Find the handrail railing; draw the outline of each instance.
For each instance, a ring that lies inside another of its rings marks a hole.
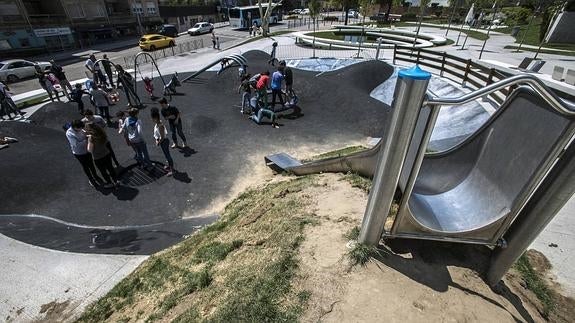
[[[432,96],[425,101],[425,104],[442,106],[447,105],[461,105],[493,93],[507,87],[519,84],[527,84],[531,86],[546,102],[550,104],[552,108],[562,115],[571,117],[575,116],[575,104],[559,97],[551,90],[539,79],[536,76],[528,74],[522,74],[520,75],[516,75],[500,81],[496,82],[467,94],[457,97],[447,98],[443,98]]]

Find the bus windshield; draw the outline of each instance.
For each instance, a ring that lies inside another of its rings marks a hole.
[[[238,9],[229,9],[229,17],[232,18],[240,18],[240,10]]]

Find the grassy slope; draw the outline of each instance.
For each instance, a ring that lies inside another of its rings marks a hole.
[[[307,301],[305,290],[298,293],[291,289],[290,283],[297,267],[296,257],[299,245],[303,238],[303,229],[305,225],[313,222],[306,209],[311,197],[299,193],[305,188],[316,184],[315,177],[309,176],[268,185],[262,188],[245,192],[227,206],[220,220],[167,251],[153,256],[132,274],[123,280],[105,296],[86,310],[79,322],[124,321],[144,320],[150,322],[160,319],[180,322],[211,321],[215,322],[248,321],[258,322],[271,321],[295,321]]]

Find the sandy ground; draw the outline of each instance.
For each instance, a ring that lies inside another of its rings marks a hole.
[[[301,247],[301,273],[295,285],[297,289],[311,291],[309,305],[301,320],[305,322],[374,322],[378,321],[393,322],[542,322],[546,320],[539,314],[536,298],[523,287],[517,274],[511,271],[495,292],[487,286],[481,277],[489,253],[483,248],[422,241],[397,240],[380,246],[382,256],[372,260],[365,266],[351,267],[348,260],[345,234],[355,225],[360,225],[368,195],[358,189],[350,189],[350,185],[341,179],[341,175],[325,174],[321,177],[325,184],[317,191],[317,207],[314,211],[320,224],[306,228],[306,238]]]

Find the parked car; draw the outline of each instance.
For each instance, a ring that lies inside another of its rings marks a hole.
[[[358,18],[359,16],[359,12],[358,12],[354,10],[349,10],[348,13],[348,18]]]
[[[158,31],[158,34],[169,37],[174,37],[172,38],[178,37],[179,32],[175,25],[173,25],[165,24],[160,27]]]
[[[3,81],[11,83],[16,82],[21,79],[29,78],[34,76],[36,71],[36,65],[42,70],[49,70],[52,65],[48,62],[35,62],[19,59],[0,61],[0,81]]]
[[[289,13],[292,14],[301,14],[302,9],[294,9]]]
[[[157,34],[148,34],[150,35],[145,35],[140,38],[139,43],[139,47],[143,50],[148,50],[153,51],[160,48],[175,46],[175,39],[161,35]]]
[[[188,33],[190,36],[195,35],[197,35],[205,33],[210,33],[212,32],[214,28],[213,24],[212,24],[208,22],[200,22],[195,24],[192,28],[188,29]]]
[[[303,9],[302,9],[299,14],[304,15],[308,15],[310,14],[310,10],[307,8]]]

